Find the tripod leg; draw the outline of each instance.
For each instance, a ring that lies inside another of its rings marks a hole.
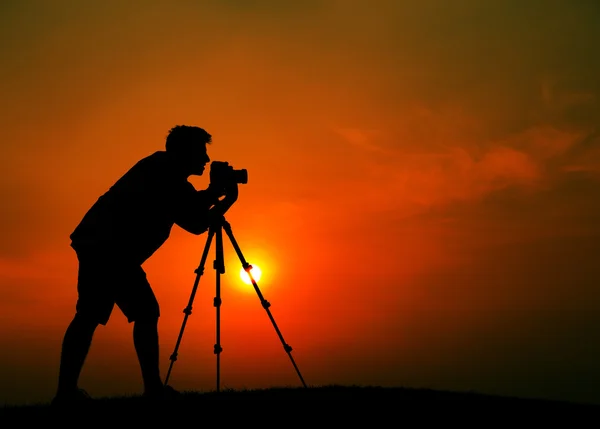
[[[223,249],[222,232],[221,225],[215,230],[216,236],[215,245],[216,243],[216,257],[214,263],[214,267],[216,271],[216,294],[214,300],[214,306],[216,310],[216,342],[214,346],[214,352],[216,355],[216,391],[220,392],[220,353],[223,351],[220,343],[220,323],[221,295],[221,274],[224,274],[225,270]]]
[[[238,244],[233,234],[230,224],[223,219],[222,222],[225,230],[241,262],[244,269],[248,274],[254,288],[260,300],[262,306],[266,311],[268,316],[272,323],[279,338],[295,369],[304,387],[308,387],[307,386],[291,354],[292,348],[285,341],[269,309],[271,304],[264,298],[256,282],[253,278],[251,272],[252,266],[246,261]]]
[[[215,231],[211,227],[209,233],[199,266],[195,271],[196,275],[195,281],[192,290],[187,307],[183,311],[185,315],[183,321],[175,347],[174,351],[170,357],[170,363],[164,384],[167,386],[173,365],[177,358],[178,350],[181,342],[188,317],[192,314],[192,306],[200,279],[204,272],[204,268],[212,240]]]

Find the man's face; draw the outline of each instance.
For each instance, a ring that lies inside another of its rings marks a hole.
[[[210,159],[207,152],[207,144],[199,144],[193,148],[189,156],[189,161],[192,175],[201,175],[204,173],[206,164],[210,162]]]

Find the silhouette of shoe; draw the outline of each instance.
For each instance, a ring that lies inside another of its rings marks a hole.
[[[62,392],[58,392],[51,402],[51,406],[55,407],[68,406],[72,406],[88,404],[94,401],[92,398],[85,390],[81,389],[75,389],[77,390]]]
[[[167,385],[155,390],[145,391],[143,397],[150,400],[172,400],[181,397],[181,393],[170,386]]]

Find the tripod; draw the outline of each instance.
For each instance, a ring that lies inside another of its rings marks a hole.
[[[230,225],[222,215],[214,224],[209,227],[209,232],[205,247],[202,254],[199,267],[195,270],[196,276],[190,298],[187,307],[183,310],[184,314],[184,318],[175,347],[174,351],[170,357],[170,364],[165,381],[165,385],[167,385],[174,363],[177,359],[178,351],[183,335],[188,318],[192,312],[192,306],[200,279],[204,272],[204,268],[213,237],[215,237],[216,250],[215,248],[216,257],[214,263],[214,267],[216,271],[216,294],[213,303],[216,310],[216,343],[214,346],[214,352],[216,356],[216,391],[220,391],[220,354],[222,350],[220,343],[220,324],[221,290],[220,275],[225,273],[224,257],[223,250],[223,236],[222,231],[224,230],[229,238],[260,300],[262,306],[266,311],[284,348],[290,359],[304,387],[308,387],[307,386],[291,354],[292,348],[285,341],[269,309],[271,304],[264,298],[258,286],[251,273],[252,266],[246,261],[238,244],[233,235]]]

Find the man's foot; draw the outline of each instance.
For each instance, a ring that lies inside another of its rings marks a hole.
[[[181,393],[170,386],[166,385],[159,388],[145,391],[143,395],[144,398],[152,400],[171,400],[176,399],[181,396]]]
[[[72,406],[83,405],[91,403],[93,400],[89,394],[85,390],[81,389],[74,389],[76,390],[62,392],[58,392],[51,402],[52,407],[68,406]]]

